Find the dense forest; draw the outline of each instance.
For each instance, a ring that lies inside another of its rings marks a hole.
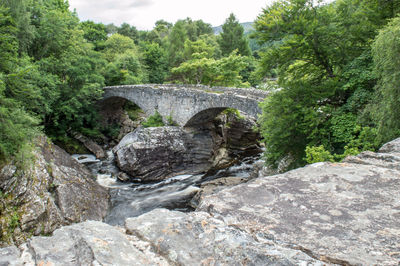
[[[91,138],[97,138],[111,129],[99,127],[96,101],[101,98],[103,86],[113,85],[149,83],[183,83],[215,86],[254,87],[270,91],[270,96],[262,103],[263,115],[259,118],[260,130],[266,146],[266,162],[273,167],[278,167],[281,161],[289,161],[288,168],[323,160],[341,160],[344,156],[366,150],[374,150],[384,142],[400,135],[400,18],[395,16],[400,12],[400,0],[337,0],[327,4],[311,0],[290,0],[278,1],[262,10],[255,20],[253,33],[247,35],[233,14],[226,19],[220,34],[215,35],[212,26],[201,20],[194,21],[189,18],[170,23],[159,19],[151,31],[139,31],[132,25],[125,23],[118,26],[79,20],[75,12],[69,11],[68,0],[0,0],[0,163],[10,160],[23,161],[28,157],[33,137],[43,133],[62,146],[71,141],[70,132],[79,132]]]

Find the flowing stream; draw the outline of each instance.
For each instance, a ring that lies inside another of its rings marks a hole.
[[[80,162],[86,164],[97,178],[97,182],[103,186],[109,188],[111,199],[111,206],[108,214],[104,221],[112,225],[122,225],[126,218],[138,216],[159,207],[183,211],[189,211],[193,210],[188,203],[193,196],[200,190],[200,185],[204,182],[223,177],[239,177],[245,179],[250,179],[253,171],[253,166],[256,161],[260,160],[260,156],[253,157],[244,159],[241,163],[219,171],[211,175],[207,174],[197,175],[178,175],[159,182],[151,183],[142,183],[138,180],[131,182],[120,182],[115,176],[120,172],[116,165],[112,151],[108,151],[106,159],[101,161],[96,159],[94,155],[74,155],[72,156]]]

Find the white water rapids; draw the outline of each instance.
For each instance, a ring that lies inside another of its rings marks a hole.
[[[111,207],[105,221],[112,225],[122,225],[126,218],[138,216],[159,207],[184,211],[191,211],[192,209],[188,204],[191,198],[200,190],[199,186],[204,182],[223,177],[240,177],[245,179],[249,179],[253,170],[253,165],[255,161],[259,160],[259,157],[248,158],[243,160],[241,163],[219,171],[212,175],[178,175],[159,182],[151,183],[141,183],[139,179],[135,182],[121,182],[115,177],[120,171],[115,164],[113,152],[108,150],[106,159],[101,161],[96,159],[94,155],[73,155],[79,162],[84,163],[88,166],[96,177],[99,184],[109,189],[111,199]]]

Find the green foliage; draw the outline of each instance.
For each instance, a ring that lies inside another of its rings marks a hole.
[[[187,38],[187,31],[185,27],[185,22],[180,20],[181,21],[176,22],[172,29],[170,34],[168,38],[169,42],[168,53],[168,58],[169,66],[171,67],[175,67],[181,64],[184,60],[184,44]]]
[[[178,126],[178,125],[173,119],[171,115],[167,116],[167,125],[170,126]]]
[[[378,125],[378,141],[381,143],[400,136],[400,51],[400,17],[397,17],[390,22],[387,26],[380,31],[373,44],[372,50],[375,67],[375,71],[378,77],[376,101],[374,107],[374,116],[375,120]]]
[[[293,159],[291,167],[303,165],[308,161],[314,161],[310,153],[316,153],[314,157],[331,159],[328,152],[337,160],[347,155],[378,147],[375,138],[374,123],[368,114],[368,103],[384,96],[374,97],[373,92],[377,77],[373,70],[373,65],[370,47],[378,29],[384,25],[390,15],[387,5],[379,5],[380,1],[346,0],[337,0],[328,5],[310,0],[289,0],[276,2],[265,9],[255,22],[255,35],[263,48],[259,51],[260,63],[256,72],[259,77],[271,77],[278,76],[277,84],[278,90],[274,89],[272,95],[262,104],[263,114],[260,119],[262,134],[265,140],[267,152],[267,163],[276,168],[280,161],[288,156]],[[399,113],[395,110],[386,110],[381,113],[393,115]],[[376,53],[376,57],[384,60],[381,51]],[[396,60],[397,54],[390,54],[390,58]],[[378,121],[391,121],[382,117]],[[391,95],[391,99],[398,99],[398,96]],[[390,36],[396,36],[391,31]],[[381,48],[388,48],[387,44]],[[307,149],[309,155],[304,154]],[[384,40],[390,39],[387,35]],[[386,49],[392,51],[396,49]]]
[[[107,39],[107,33],[105,25],[101,23],[97,23],[90,21],[80,22],[80,27],[84,32],[84,33],[83,37],[89,42],[94,44],[95,46],[95,50],[100,50],[104,48],[104,43]]]
[[[13,67],[16,63],[18,47],[18,41],[15,35],[16,35],[17,29],[14,24],[11,16],[10,15],[8,10],[0,5],[0,48],[1,46],[0,53],[0,71],[7,73],[11,72]]]
[[[238,110],[234,108],[228,108],[226,109],[221,113],[229,115],[233,115],[237,118],[240,119],[244,119],[244,117],[240,114],[239,110]]]
[[[14,210],[11,216],[10,215],[9,225],[8,223],[9,231],[10,232],[14,232],[14,230],[18,227],[20,223],[19,222],[20,218],[16,207],[14,207]]]
[[[105,43],[105,58],[109,61],[113,61],[117,55],[123,54],[126,52],[131,52],[135,53],[136,51],[136,46],[134,42],[131,38],[121,35],[117,33],[108,38],[106,42]]]
[[[38,120],[33,117],[27,113],[20,107],[18,103],[11,99],[6,98],[0,94],[0,161],[9,160],[13,156],[17,154],[26,144],[28,142],[32,141],[39,131],[37,127]]]
[[[131,38],[136,43],[138,43],[139,35],[139,33],[136,27],[132,26],[127,23],[122,23],[120,27],[117,29],[117,33],[124,36]]]
[[[102,133],[106,136],[113,138],[111,139],[116,139],[118,138],[121,127],[119,124],[115,123],[113,124],[108,126],[102,129]]]
[[[141,110],[140,107],[133,103],[129,101],[127,101],[124,106],[123,108],[127,113],[129,117],[132,121],[135,121],[140,118],[140,115],[143,114],[142,108]]]
[[[82,143],[74,138],[71,137],[66,135],[62,135],[60,136],[55,137],[57,138],[53,138],[54,143],[59,146],[63,148],[64,150],[70,154],[85,154],[90,153]]]
[[[151,127],[160,127],[165,126],[162,116],[160,115],[158,111],[156,111],[154,115],[148,117],[147,120],[142,123],[142,126],[146,128]]]
[[[237,20],[234,14],[230,14],[230,15],[222,26],[222,32],[218,41],[220,48],[222,52],[222,55],[227,56],[231,54],[235,50],[237,50],[239,54],[243,56],[247,56],[251,55],[251,51],[249,45],[248,39],[244,35],[244,31],[243,27]]]
[[[113,34],[105,43],[104,57],[108,62],[104,70],[105,84],[109,86],[115,85],[144,83],[147,79],[146,75],[138,54],[138,50],[134,42],[131,38],[118,34]]]
[[[334,161],[334,157],[330,152],[325,149],[323,145],[319,145],[321,146],[312,146],[314,147],[307,146],[305,151],[306,155],[306,162],[310,164],[312,163],[330,161],[328,162],[332,162]]]
[[[177,21],[172,28],[170,33],[168,36],[168,57],[169,67],[173,68],[178,66],[185,61],[185,43],[188,39],[192,42],[196,41],[203,35],[212,35],[212,30],[211,25],[207,24],[200,20],[196,21],[193,21],[189,18]]]
[[[166,50],[157,43],[142,43],[143,57],[144,62],[147,70],[148,80],[150,83],[161,84],[163,83],[168,71],[168,60]]]
[[[213,86],[227,86],[246,87],[250,85],[244,82],[240,74],[246,67],[247,63],[246,58],[236,54],[236,50],[230,55],[217,60],[208,57],[207,52],[197,53],[192,54],[192,59],[184,62],[178,67],[172,69],[171,72],[173,74],[174,80],[190,84],[201,84]]]

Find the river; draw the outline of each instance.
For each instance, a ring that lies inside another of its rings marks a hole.
[[[201,184],[218,178],[227,177],[239,177],[246,180],[251,178],[254,170],[254,163],[260,160],[261,155],[245,158],[242,162],[238,164],[211,174],[189,175],[178,175],[159,182],[149,183],[142,183],[138,180],[131,182],[120,182],[115,176],[120,172],[115,163],[114,156],[111,150],[107,152],[107,158],[101,161],[96,159],[94,155],[72,155],[78,161],[87,165],[92,172],[97,178],[97,182],[103,186],[109,188],[111,205],[109,212],[105,219],[105,222],[112,225],[123,225],[126,218],[138,216],[159,207],[176,210],[185,211],[192,211],[193,209],[189,204],[190,199],[200,190]]]

